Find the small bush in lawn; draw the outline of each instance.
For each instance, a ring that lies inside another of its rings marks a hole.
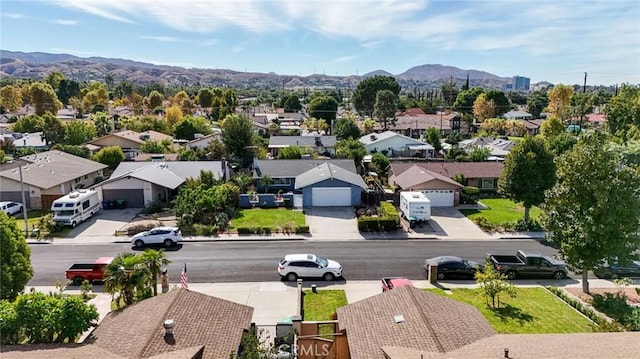
[[[159,213],[163,211],[164,210],[164,206],[162,202],[158,201],[154,201],[152,202],[148,202],[148,203],[142,211],[143,214],[150,214]]]
[[[482,230],[490,231],[494,229],[494,227],[489,221],[486,217],[480,216],[474,218],[474,223],[479,226]]]

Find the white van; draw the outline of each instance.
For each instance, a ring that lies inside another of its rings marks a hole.
[[[77,190],[55,200],[52,204],[51,209],[54,213],[53,221],[59,223],[73,227],[79,224],[85,220],[91,217],[101,209],[101,205],[97,191],[89,190]]]

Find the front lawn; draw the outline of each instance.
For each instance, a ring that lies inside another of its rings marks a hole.
[[[318,290],[316,294],[309,290],[303,290],[304,296],[303,302],[304,306],[304,316],[303,320],[308,321],[322,321],[333,320],[335,319],[334,315],[336,312],[337,308],[347,305],[346,293],[342,290]]]
[[[305,225],[305,217],[302,211],[287,209],[279,209],[281,208],[269,209],[254,208],[252,209],[243,209],[238,211],[230,223],[233,228],[270,228],[272,232],[278,229],[287,227],[294,228]]]
[[[496,198],[480,199],[480,202],[490,208],[488,209],[459,209],[460,212],[470,219],[473,220],[478,217],[485,217],[491,225],[497,226],[506,223],[512,223],[524,218],[524,208],[521,203],[516,203],[508,199]],[[530,210],[530,218],[538,221],[542,212],[539,208],[534,206]]]
[[[494,309],[487,306],[486,300],[482,295],[480,289],[460,289],[452,289],[452,294],[447,294],[443,289],[427,289],[427,291],[451,298],[474,306],[479,310],[497,332],[503,334],[533,334],[556,333],[574,333],[593,332],[593,324],[584,316],[543,288],[516,288],[516,297],[512,298],[505,295],[501,296],[502,302],[500,308]]]

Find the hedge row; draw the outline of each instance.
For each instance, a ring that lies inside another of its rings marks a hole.
[[[282,232],[284,234],[290,234],[294,233],[296,234],[309,233],[309,226],[305,225],[299,225],[301,226],[296,226],[289,228],[276,229],[269,227],[237,227],[237,234],[246,234],[269,235],[273,233],[273,232],[278,233]]]
[[[596,331],[605,332],[619,332],[623,330],[619,323],[615,322],[610,322],[596,312],[590,308],[586,306],[580,301],[568,296],[564,291],[558,288],[554,287],[546,287],[547,291],[548,290],[566,303],[580,312],[592,321],[597,325]]]

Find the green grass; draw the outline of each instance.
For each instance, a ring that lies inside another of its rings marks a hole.
[[[486,218],[491,224],[496,225],[507,222],[515,222],[524,217],[524,208],[521,203],[515,203],[508,199],[495,198],[491,199],[488,198],[479,200],[490,209],[460,209],[459,211],[472,220],[477,217],[481,216]],[[531,219],[539,220],[539,218],[542,212],[539,208],[534,206],[530,210],[530,215]]]
[[[346,293],[342,290],[318,290],[316,294],[309,290],[304,290],[304,320],[309,321],[319,321],[334,320],[333,316],[336,312],[337,308],[347,305]]]
[[[267,227],[271,228],[282,227],[289,223],[292,227],[305,225],[305,217],[302,211],[296,211],[289,209],[261,209],[256,208],[252,209],[247,209],[239,210],[231,221],[231,225],[235,228],[244,227]]]
[[[516,297],[512,298],[506,295],[501,295],[502,303],[500,308],[496,309],[490,308],[481,293],[480,289],[453,289],[451,295],[447,294],[441,289],[426,289],[428,291],[472,305],[477,308],[497,332],[503,334],[532,334],[555,333],[572,333],[593,332],[593,324],[589,320],[559,299],[554,295],[543,288],[516,288]]]

